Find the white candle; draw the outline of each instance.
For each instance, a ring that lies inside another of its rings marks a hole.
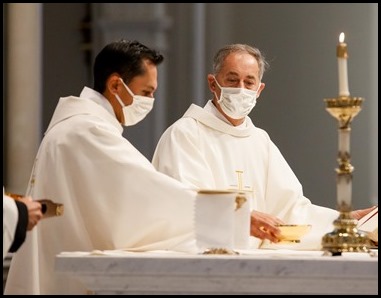
[[[347,62],[348,55],[347,50],[347,45],[344,41],[345,37],[344,33],[342,32],[339,37],[339,43],[337,47],[338,68],[339,90],[339,96],[348,96],[350,95],[348,87],[348,83]]]

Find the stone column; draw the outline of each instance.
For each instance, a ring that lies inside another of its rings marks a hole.
[[[7,57],[6,55],[7,70],[4,74],[7,76],[6,97],[4,99],[6,103],[6,149],[7,155],[6,160],[7,166],[6,170],[7,182],[5,186],[7,191],[15,192],[21,194],[25,193],[31,171],[41,138],[41,134],[42,72],[42,3],[36,3],[28,4],[20,3],[8,3],[7,42]]]
[[[192,83],[191,98],[193,99],[193,103],[203,106],[205,105],[205,99],[204,92],[206,77],[205,67],[206,63],[205,59],[206,51],[205,29],[206,27],[206,10],[205,3],[193,3],[191,12],[193,25],[192,27],[192,46],[191,50],[192,64],[189,68],[191,72],[191,81],[188,83]]]

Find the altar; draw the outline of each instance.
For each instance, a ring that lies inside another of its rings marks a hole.
[[[55,270],[59,274],[66,274],[81,281],[88,290],[88,294],[206,294],[311,294],[378,294],[378,256],[371,256],[367,253],[344,253],[340,256],[323,256],[323,251],[262,250],[240,251],[239,255],[198,255],[166,251],[143,252],[109,251],[79,252],[64,252],[56,256]]]

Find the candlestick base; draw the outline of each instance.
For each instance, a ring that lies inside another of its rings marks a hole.
[[[325,255],[330,255],[334,256],[341,255],[342,252],[364,252],[369,253],[373,256],[373,252],[370,249],[371,245],[371,241],[369,237],[364,233],[357,230],[357,220],[351,217],[350,212],[346,211],[340,211],[340,215],[333,223],[335,227],[334,231],[329,233],[325,234],[322,239],[322,247]],[[346,208],[347,211],[350,208]]]

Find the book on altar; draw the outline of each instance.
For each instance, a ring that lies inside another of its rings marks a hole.
[[[366,233],[370,239],[378,245],[378,207],[376,207],[370,212],[369,213],[358,220],[357,229]]]

